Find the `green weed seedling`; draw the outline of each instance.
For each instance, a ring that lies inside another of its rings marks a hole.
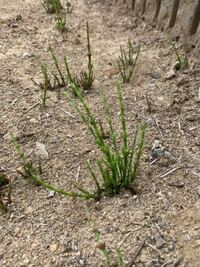
[[[87,70],[82,72],[80,75],[81,76],[74,75],[71,73],[69,67],[66,57],[65,58],[65,65],[68,76],[69,82],[73,92],[76,96],[76,90],[73,89],[74,86],[80,90],[81,89],[84,91],[89,91],[92,87],[94,80],[94,75],[93,71],[92,58],[90,40],[89,26],[88,21],[86,25],[87,29],[87,55],[88,59]]]
[[[94,81],[93,67],[92,62],[92,58],[90,42],[89,29],[89,25],[87,22],[87,55],[88,59],[87,70],[80,74],[80,76],[76,75],[73,74],[70,69],[66,57],[64,57],[65,69],[65,71],[61,68],[56,55],[53,49],[50,45],[49,48],[52,57],[56,72],[51,73],[53,76],[54,80],[52,83],[49,75],[47,65],[42,65],[42,70],[44,78],[44,82],[39,84],[38,84],[33,80],[34,83],[42,89],[43,89],[44,93],[43,98],[42,97],[44,107],[46,102],[47,96],[47,91],[49,90],[61,89],[62,87],[69,86],[74,94],[76,90],[72,88],[74,86],[80,90],[78,91],[87,91],[91,89]]]
[[[56,17],[56,26],[57,28],[61,33],[63,37],[64,40],[64,33],[67,32],[67,26],[66,15],[66,11],[65,14],[64,12],[62,16],[61,14]]]
[[[55,68],[56,68],[58,74],[54,73],[53,74],[55,80],[54,83],[54,88],[56,84],[57,89],[58,88],[60,88],[66,86],[68,84],[68,80],[65,76],[59,65],[58,60],[51,46],[49,46],[50,53],[51,53]]]
[[[138,128],[133,132],[129,141],[126,125],[125,108],[120,85],[116,82],[116,93],[119,104],[121,128],[120,138],[121,144],[119,144],[116,130],[114,128],[111,113],[107,98],[104,95],[103,102],[110,131],[109,135],[111,139],[106,141],[103,126],[97,122],[91,110],[76,86],[74,85],[73,89],[77,97],[81,103],[83,108],[83,112],[74,100],[68,98],[79,114],[82,120],[94,138],[96,144],[102,153],[102,158],[97,160],[97,164],[99,171],[99,176],[94,170],[89,161],[86,162],[88,170],[94,183],[95,191],[91,192],[81,186],[83,185],[73,184],[78,191],[79,192],[69,192],[48,183],[41,177],[41,165],[37,169],[24,153],[12,134],[12,141],[21,160],[22,164],[22,171],[19,172],[25,179],[37,185],[58,193],[64,196],[69,197],[87,199],[98,199],[103,195],[112,196],[119,193],[123,188],[128,189],[136,179],[145,137],[145,125],[141,125],[140,135],[138,139]]]
[[[43,4],[42,2],[44,9],[45,7],[46,12],[50,14],[60,14],[60,13],[63,8],[63,7],[60,0],[43,0]]]
[[[109,126],[109,135],[111,139],[111,142],[106,142],[104,132],[102,125],[98,123],[87,103],[79,91],[75,84],[71,87],[76,91],[74,92],[82,104],[83,110],[79,108],[78,104],[73,100],[67,96],[68,99],[79,114],[82,120],[94,138],[95,143],[102,153],[102,158],[97,160],[97,164],[100,175],[100,180],[89,161],[87,161],[87,168],[96,187],[96,196],[100,197],[103,193],[109,196],[112,196],[119,193],[122,188],[129,189],[136,178],[141,156],[145,135],[145,125],[141,125],[141,129],[139,139],[139,143],[137,146],[138,136],[138,128],[132,134],[131,140],[128,140],[128,135],[126,125],[125,108],[120,85],[116,82],[116,93],[119,104],[120,116],[119,120],[121,123],[121,132],[120,136],[121,144],[119,145],[117,137],[117,132],[114,128],[110,109],[107,98],[103,95],[103,103],[107,117],[107,122]]]
[[[101,233],[97,228],[95,222],[90,216],[90,214],[88,214],[89,216],[88,221],[93,230],[97,244],[96,247],[98,249],[105,260],[106,264],[107,267],[124,267],[126,266],[125,261],[123,256],[118,248],[116,250],[116,255],[117,257],[114,257],[112,254],[111,250],[106,246],[105,242],[102,241],[102,237]],[[118,259],[116,260],[115,258],[116,258]]]
[[[87,91],[91,89],[94,81],[93,67],[92,62],[92,57],[91,50],[90,39],[89,26],[88,21],[86,25],[87,29],[87,54],[88,60],[87,71],[84,71],[80,76],[79,82],[81,87],[84,91]]]
[[[62,71],[58,62],[58,60],[51,46],[49,48],[53,61],[56,71],[51,73],[51,77],[50,75],[47,64],[43,64],[41,67],[43,76],[43,82],[39,83],[35,82],[34,79],[32,79],[33,83],[39,87],[42,91],[42,103],[44,107],[46,106],[46,102],[49,97],[48,96],[48,91],[51,91],[58,90],[58,94],[59,93],[59,89],[65,87],[68,83],[67,77],[65,77],[63,71]]]
[[[52,89],[52,86],[49,78],[48,73],[47,65],[46,64],[42,66],[42,70],[44,78],[44,83],[40,86],[43,91],[42,97],[41,95],[43,107],[46,107],[46,102],[48,98],[47,92]]]
[[[52,84],[49,73],[48,72],[48,68],[47,64],[43,64],[41,68],[42,68],[43,77],[44,79],[43,83],[38,84],[33,80],[34,83],[38,86],[39,86],[42,91],[42,97],[41,95],[42,101],[43,108],[44,107],[46,107],[46,103],[48,98],[48,91],[52,91],[53,90],[58,89],[63,86],[63,85],[58,78],[58,76],[54,74],[53,73],[54,79],[54,83]]]
[[[124,83],[129,82],[130,82],[131,79],[133,75],[134,71],[138,58],[140,50],[140,46],[134,47],[130,40],[128,42],[128,48],[127,50],[121,47],[120,45],[120,55],[118,59],[118,65],[120,73],[121,76]]]
[[[171,44],[173,49],[176,56],[176,62],[174,68],[177,70],[182,70],[188,67],[188,63],[187,56],[182,56],[179,51],[175,44],[175,42],[171,41]]]
[[[78,76],[71,73],[73,72],[71,72],[68,64],[67,59],[68,58],[64,57],[65,66],[66,70],[69,83],[69,87],[70,87],[75,97],[76,95],[77,97],[76,93],[76,89],[74,89],[74,87],[77,88],[79,88],[80,91],[80,86],[78,77],[76,77]]]
[[[96,248],[98,249],[105,260],[106,264],[107,267],[124,267],[126,266],[124,258],[122,254],[119,249],[120,248],[116,248],[116,257],[112,256],[112,254],[110,250],[106,245],[106,243],[102,241],[102,237],[100,231],[96,228],[95,224],[96,223],[92,220],[89,221],[93,224],[93,231],[95,235],[95,238],[97,243]]]

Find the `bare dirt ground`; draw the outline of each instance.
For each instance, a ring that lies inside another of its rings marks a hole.
[[[18,0],[6,1],[0,0],[0,86],[0,138],[1,142],[0,153],[0,166],[12,183],[12,203],[5,214],[0,215],[0,267],[35,266],[105,266],[105,262],[97,250],[95,238],[89,219],[94,220],[96,225],[108,247],[114,252],[117,246],[124,254],[126,262],[130,261],[144,237],[146,242],[134,263],[136,267],[151,266],[167,266],[196,267],[200,266],[200,130],[200,104],[197,99],[200,82],[200,66],[194,54],[189,54],[190,69],[180,72],[172,72],[176,59],[169,42],[169,35],[149,26],[143,21],[139,21],[121,9],[94,1],[72,0],[73,11],[68,16],[69,31],[65,42],[55,27],[54,15],[46,15],[40,1]],[[95,76],[95,85],[93,90],[87,94],[86,98],[98,119],[104,122],[104,114],[100,95],[95,88],[100,84],[110,100],[116,126],[118,125],[118,112],[113,83],[120,76],[117,72],[117,61],[120,45],[126,45],[128,39],[140,44],[142,48],[134,79],[131,83],[122,85],[126,106],[128,124],[131,130],[138,122],[145,121],[148,125],[143,156],[137,181],[137,195],[125,191],[113,198],[104,198],[97,202],[76,200],[62,197],[57,194],[52,198],[48,198],[48,192],[42,188],[27,183],[16,171],[20,163],[9,134],[14,133],[24,150],[37,162],[37,157],[35,153],[36,141],[44,143],[49,154],[49,159],[42,162],[44,179],[69,191],[80,168],[79,181],[90,187],[90,181],[84,163],[87,158],[94,162],[98,153],[92,138],[76,113],[63,96],[59,100],[55,92],[50,92],[46,110],[37,102],[41,102],[41,91],[31,80],[42,81],[41,64],[53,65],[48,48],[51,43],[61,63],[65,54],[69,58],[71,67],[79,72],[86,64],[86,23],[87,19],[90,25],[93,60]],[[150,155],[152,145],[157,138],[162,145],[169,148],[173,160],[160,159],[151,164]],[[146,96],[151,100],[153,112],[148,114]],[[173,170],[167,175],[161,174]]]

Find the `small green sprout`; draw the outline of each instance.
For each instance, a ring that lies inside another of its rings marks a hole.
[[[176,62],[174,68],[177,70],[182,70],[188,67],[188,61],[187,56],[183,57],[180,53],[177,47],[176,48],[175,42],[171,41],[171,44],[173,49],[176,56]]]
[[[42,4],[45,9],[47,13],[52,14],[60,14],[60,13],[63,8],[63,7],[60,0],[43,0],[43,3]]]
[[[49,78],[48,73],[47,65],[46,64],[42,66],[42,70],[44,78],[44,82],[41,87],[41,88],[43,91],[42,97],[42,101],[43,107],[46,107],[46,102],[48,98],[48,97],[47,93],[49,89],[52,89],[51,83]]]
[[[124,83],[129,82],[130,82],[131,79],[133,75],[134,71],[138,58],[140,50],[140,46],[134,47],[130,40],[128,42],[128,48],[126,51],[121,45],[120,48],[120,55],[118,59],[118,65],[121,76]]]
[[[60,31],[63,36],[63,40],[64,39],[64,35],[63,35],[66,31],[67,33],[67,26],[66,13],[62,14],[64,15],[58,15],[56,18],[56,26],[59,31]]]

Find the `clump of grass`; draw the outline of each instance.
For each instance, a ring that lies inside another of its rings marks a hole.
[[[125,49],[121,46],[120,47],[120,55],[118,59],[118,65],[121,76],[124,83],[126,83],[130,82],[131,78],[132,78],[134,71],[139,55],[140,50],[140,46],[133,46],[133,45],[129,39],[127,47],[129,48]]]
[[[37,85],[42,91],[42,97],[41,95],[43,107],[46,107],[46,102],[49,97],[48,96],[48,91],[58,90],[61,88],[66,86],[68,82],[66,77],[64,75],[59,65],[57,58],[54,53],[53,49],[50,47],[49,47],[52,57],[57,73],[55,72],[51,73],[53,77],[53,81],[52,83],[50,75],[49,73],[47,64],[43,64],[41,67],[43,76],[43,82],[39,83],[40,84],[36,83],[32,78],[32,80],[36,86]]]
[[[55,17],[56,27],[62,35],[64,41],[65,39],[64,33],[67,32],[67,25],[66,14],[69,13],[69,8],[71,5],[67,0],[66,6],[67,4],[67,8],[64,12],[63,9],[64,9],[62,5],[60,0],[43,0],[43,5],[47,13],[53,14],[57,15]]]
[[[48,90],[52,90],[59,89],[63,87],[68,86],[72,89],[72,92],[75,93],[76,92],[72,88],[75,84],[76,88],[79,88],[79,91],[87,91],[91,89],[94,81],[93,67],[92,62],[92,58],[90,40],[89,29],[89,25],[87,22],[87,55],[88,59],[87,70],[80,74],[80,76],[78,75],[74,75],[71,71],[66,57],[64,57],[64,61],[66,74],[62,69],[60,66],[58,59],[52,47],[50,45],[49,48],[53,61],[56,70],[57,71],[52,73],[54,80],[52,83],[50,76],[48,72],[48,68],[46,64],[42,66],[42,71],[44,79],[44,82],[39,84],[37,83],[33,80],[34,83],[42,89],[44,93],[43,96],[43,104],[45,107],[47,92]]]
[[[141,156],[145,135],[145,125],[141,125],[141,129],[139,139],[139,143],[137,147],[138,129],[134,130],[132,134],[130,140],[128,140],[128,136],[126,124],[125,109],[121,88],[118,82],[116,85],[116,93],[119,104],[120,116],[119,120],[121,124],[121,132],[120,136],[121,144],[118,144],[117,136],[117,132],[114,127],[110,109],[107,98],[104,95],[103,100],[109,128],[109,135],[111,139],[111,143],[107,142],[104,137],[105,137],[104,130],[101,124],[99,124],[88,105],[74,83],[72,87],[81,103],[83,108],[83,112],[72,99],[69,99],[73,106],[79,114],[82,120],[94,138],[96,144],[102,153],[102,158],[97,160],[97,164],[100,175],[100,179],[94,171],[89,161],[87,161],[87,167],[90,173],[96,187],[96,195],[100,197],[103,193],[109,196],[112,196],[119,193],[123,187],[124,188],[129,189],[136,178]]]
[[[64,75],[63,71],[60,66],[57,58],[51,46],[49,46],[49,48],[53,61],[56,71],[50,74],[48,70],[48,66],[47,64],[43,64],[41,67],[43,76],[43,82],[39,83],[35,82],[34,79],[32,79],[33,83],[39,87],[43,92],[42,98],[43,102],[44,107],[45,106],[47,98],[47,92],[50,91],[56,90],[64,87],[67,86],[68,82],[68,78]],[[53,78],[53,82],[52,80]]]
[[[111,251],[110,250],[107,246],[105,242],[102,241],[102,237],[101,232],[97,229],[94,221],[90,219],[90,223],[92,224],[94,235],[95,233],[95,238],[97,243],[96,248],[98,249],[105,260],[106,264],[107,267],[124,267],[126,266],[124,257],[123,256],[119,249],[120,248],[116,248],[115,253],[116,251],[116,257],[113,256]]]
[[[174,52],[176,56],[176,62],[174,68],[177,70],[182,70],[188,67],[188,61],[187,56],[182,56],[179,51],[175,44],[175,42],[171,41],[171,44]]]
[[[72,87],[75,85],[76,88],[79,88],[79,91],[89,91],[92,87],[94,80],[94,75],[93,71],[92,58],[90,40],[89,28],[89,24],[87,22],[87,57],[88,59],[87,70],[83,71],[80,75],[74,74],[71,71],[66,57],[64,57],[64,61],[65,65],[66,75],[64,73],[61,69],[59,65],[58,60],[52,48],[53,47],[50,47],[50,51],[53,59],[54,64],[56,68],[58,75],[54,73],[53,75],[54,77],[54,85],[50,87],[56,88],[54,87],[63,87],[67,85],[72,89],[72,92],[75,93],[75,91]]]
[[[65,58],[65,65],[68,76],[69,81],[70,83],[70,87],[76,86],[75,87],[83,90],[84,91],[89,91],[92,87],[94,81],[94,77],[92,59],[91,48],[90,39],[89,26],[88,21],[86,25],[87,31],[87,57],[88,59],[87,70],[82,72],[80,75],[81,76],[75,75],[73,75],[70,70],[66,57]],[[75,89],[74,91],[72,87],[72,90],[75,94]]]
[[[31,183],[37,186],[41,186],[46,189],[53,191],[66,197],[80,198],[84,199],[88,199],[95,198],[95,194],[90,194],[87,190],[83,190],[82,188],[77,185],[74,186],[80,191],[78,192],[68,192],[51,184],[46,182],[41,176],[41,165],[40,163],[38,167],[34,166],[32,161],[26,156],[21,147],[17,142],[15,137],[12,134],[12,141],[20,158],[22,165],[22,170],[18,169],[19,174]]]
[[[19,172],[23,177],[36,184],[67,197],[74,197],[86,199],[98,199],[103,195],[112,196],[119,193],[124,188],[126,189],[131,188],[132,184],[136,178],[142,152],[145,136],[145,125],[141,125],[141,131],[138,139],[138,128],[133,132],[129,141],[126,125],[125,108],[120,86],[117,82],[116,87],[116,93],[119,104],[121,128],[120,138],[121,144],[119,145],[117,137],[117,133],[114,127],[110,109],[107,98],[103,96],[103,103],[104,105],[110,132],[109,135],[111,139],[110,142],[105,140],[105,132],[102,125],[96,120],[91,110],[76,86],[72,87],[77,97],[80,101],[83,107],[83,112],[73,100],[68,98],[79,114],[82,120],[87,127],[89,131],[93,136],[96,144],[102,153],[102,158],[98,159],[97,161],[100,177],[95,172],[89,161],[86,162],[88,170],[91,175],[91,178],[94,183],[95,191],[91,192],[80,185],[74,184],[74,185],[78,192],[68,192],[44,181],[41,177],[41,168],[36,168],[24,153],[13,135],[12,139],[22,163],[23,171]]]
[[[106,243],[101,241],[101,235],[100,233],[96,228],[95,232],[96,240],[98,244],[97,243],[96,248],[100,251],[104,258],[108,267],[124,267],[126,266],[124,257],[123,256],[121,252],[118,248],[116,248],[116,252],[117,260],[112,256],[111,252],[107,246],[106,247]]]
[[[80,76],[79,82],[82,89],[88,91],[86,90],[90,90],[93,84],[94,80],[93,68],[92,61],[91,47],[90,43],[90,39],[89,26],[88,21],[86,25],[87,29],[87,54],[88,60],[87,71],[84,71]]]
[[[64,12],[62,16],[61,14],[56,17],[56,26],[59,31],[60,31],[63,36],[64,39],[64,35],[63,35],[66,31],[67,33],[67,24],[66,15],[66,11],[65,14]]]
[[[63,8],[63,7],[60,0],[43,0],[43,4],[42,2],[44,9],[45,7],[46,12],[50,14],[60,14],[60,13]]]

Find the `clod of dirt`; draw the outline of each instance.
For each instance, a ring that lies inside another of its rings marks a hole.
[[[50,250],[52,253],[56,251],[58,247],[59,246],[55,243],[52,243],[50,246]]]
[[[164,79],[165,81],[172,80],[174,77],[175,79],[176,73],[174,69],[173,69],[169,71],[168,71],[165,76]]]
[[[168,148],[169,147],[164,147],[161,145],[159,140],[155,140],[152,145],[151,152],[151,156],[153,159],[162,158],[169,160],[170,160],[174,161],[175,159],[171,154],[171,153]]]
[[[45,145],[41,143],[36,141],[36,154],[40,157],[44,159],[48,159],[49,158],[48,151],[47,153]]]

